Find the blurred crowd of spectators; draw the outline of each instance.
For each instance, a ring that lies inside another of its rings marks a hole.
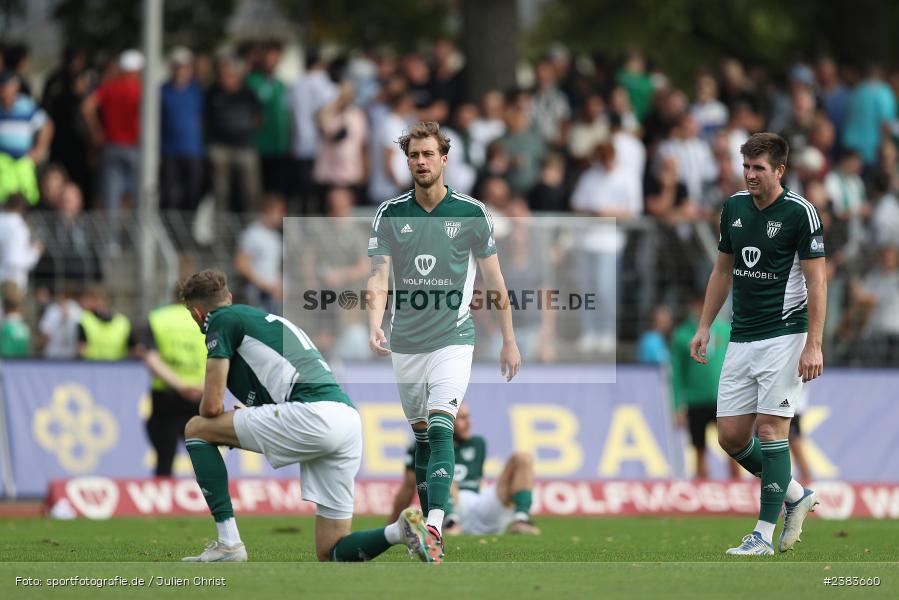
[[[161,88],[160,208],[194,212],[205,202],[215,211],[240,211],[263,215],[241,240],[236,267],[262,304],[280,301],[281,291],[271,270],[273,222],[283,215],[332,215],[331,204],[372,207],[410,187],[412,181],[396,139],[413,120],[439,120],[452,140],[446,183],[487,203],[495,214],[520,218],[546,211],[656,221],[663,242],[656,260],[669,288],[660,299],[680,312],[706,275],[694,227],[705,224],[716,231],[722,199],[743,188],[740,146],[754,131],[781,132],[791,147],[786,185],[818,206],[826,231],[830,280],[827,337],[838,356],[870,364],[899,359],[899,124],[896,105],[899,70],[886,71],[877,65],[841,65],[827,57],[789,65],[784,78],[728,57],[697,70],[692,84],[680,87],[636,50],[617,61],[573,57],[562,45],[554,45],[531,65],[528,84],[510,90],[492,89],[475,98],[466,90],[465,59],[450,39],[437,39],[426,52],[398,55],[390,51],[366,50],[331,56],[307,49],[304,68],[286,80],[281,77],[282,48],[277,44],[247,44],[234,53],[213,57],[178,47],[168,54],[168,78]],[[89,245],[76,222],[84,206],[102,210],[114,233],[136,201],[142,55],[133,49],[94,65],[83,52],[69,49],[40,92],[28,86],[28,48],[15,44],[4,49],[0,80],[0,192],[9,213],[22,219],[23,203],[62,216],[59,234],[72,245]],[[39,244],[0,234],[2,244],[18,243],[29,252],[4,251],[0,270],[23,289],[40,252]],[[621,253],[626,238],[613,230],[587,248],[598,261]],[[80,282],[102,280],[99,264],[85,249],[72,269]],[[267,254],[268,266],[254,266],[254,252]],[[115,232],[108,248],[117,251]]]

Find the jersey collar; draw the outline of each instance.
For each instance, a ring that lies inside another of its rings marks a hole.
[[[452,198],[453,194],[453,189],[448,185],[446,185],[446,194],[441,200],[434,208],[430,213],[424,209],[418,201],[415,193],[415,189],[413,186],[412,194],[412,198],[414,202],[421,210],[427,214],[431,215],[435,213],[443,204]]]
[[[773,206],[785,200],[786,196],[790,193],[790,189],[785,185],[783,185],[783,191],[782,193],[775,201],[771,206]]]
[[[789,192],[790,191],[788,187],[784,185],[782,194],[777,197],[774,202],[773,202],[767,207],[763,211],[767,210],[783,202]]]
[[[208,327],[209,322],[213,314],[218,311],[226,307],[221,306],[208,312],[203,322],[202,331],[204,334],[207,333]]]

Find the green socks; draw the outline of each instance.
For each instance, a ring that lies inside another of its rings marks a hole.
[[[384,528],[354,532],[340,539],[331,551],[331,560],[335,562],[358,562],[371,560],[391,547],[387,539]]]
[[[761,501],[759,520],[771,523],[777,523],[791,477],[791,463],[788,439],[778,440],[761,442],[762,466]]]
[[[532,502],[532,490],[518,490],[512,496],[512,501],[513,499],[515,513],[521,513],[528,514],[530,510]]]
[[[760,440],[754,436],[747,445],[739,452],[731,455],[742,467],[755,477],[761,477],[763,469],[762,465],[763,459],[763,454]]]
[[[184,441],[194,469],[197,482],[216,522],[221,522],[234,517],[234,514],[228,488],[228,476],[225,464],[217,446],[198,438],[191,438]]]
[[[443,512],[449,498],[454,474],[455,463],[453,439],[454,418],[450,415],[445,413],[433,413],[429,418],[427,434],[430,445],[430,459],[427,466],[427,482],[428,510],[436,509]],[[416,451],[416,464],[418,455]]]
[[[417,487],[417,491],[423,513],[426,515],[428,510],[428,466],[431,455],[431,449],[428,437],[428,433],[426,429],[424,430],[413,430],[416,446],[414,464],[414,468]]]

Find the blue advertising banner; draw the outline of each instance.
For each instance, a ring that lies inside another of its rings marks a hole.
[[[660,372],[650,367],[618,366],[615,384],[544,384],[533,382],[472,383],[465,398],[472,413],[473,431],[488,438],[487,477],[496,476],[513,450],[532,453],[538,478],[548,480],[672,479],[690,476],[691,454],[685,432],[673,428],[668,407],[667,386]],[[95,475],[116,478],[150,477],[156,460],[143,427],[150,410],[148,373],[140,363],[101,364],[16,361],[3,363],[2,374],[13,475],[19,497],[42,497],[51,479]],[[890,459],[899,452],[899,371],[829,369],[823,378],[809,385],[809,400],[801,419],[812,479],[863,482],[899,482],[899,462]],[[398,478],[402,472],[404,453],[411,437],[398,398],[389,363],[347,367],[342,379],[356,382],[344,386],[361,413],[365,443],[361,478]],[[231,477],[297,478],[297,466],[273,470],[263,456],[244,451],[223,449]],[[713,426],[708,430],[711,476],[725,478],[727,457],[718,449]],[[177,456],[174,468],[176,476],[193,477],[186,451]],[[475,365],[479,381],[499,380],[497,365]],[[558,366],[554,379],[577,380],[575,367]]]
[[[149,403],[149,375],[142,363],[94,363],[23,361],[5,361],[2,368],[7,429],[10,445],[13,478],[18,496],[32,497],[43,495],[50,479],[100,473],[115,476],[127,476],[141,471],[141,460],[147,444],[139,412],[140,406]]]

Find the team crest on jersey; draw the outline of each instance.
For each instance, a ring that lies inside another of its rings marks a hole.
[[[767,234],[769,238],[775,237],[780,230],[782,226],[782,222],[771,221],[767,221]]]
[[[455,221],[445,221],[444,224],[445,231],[449,238],[452,239],[456,237],[459,233],[461,229],[461,222]]]
[[[466,461],[470,461],[474,460],[475,456],[475,448],[464,448],[460,450],[461,457]]]

